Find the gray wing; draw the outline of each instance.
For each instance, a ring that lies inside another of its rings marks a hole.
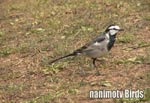
[[[90,47],[92,47],[94,43],[98,42],[99,43],[105,40],[105,35],[104,34],[100,35],[94,39],[90,42],[86,44],[80,48],[73,52],[76,53],[81,53],[92,50],[92,48]]]

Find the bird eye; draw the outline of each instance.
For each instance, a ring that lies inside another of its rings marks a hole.
[[[114,28],[114,30],[119,30],[115,28]]]
[[[115,28],[110,28],[112,29],[108,29],[111,30],[119,30]]]

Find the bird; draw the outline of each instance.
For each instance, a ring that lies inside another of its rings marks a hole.
[[[106,28],[104,32],[100,33],[97,37],[93,39],[89,42],[84,45],[78,49],[77,49],[72,52],[68,54],[55,59],[49,62],[49,64],[52,64],[58,61],[59,60],[66,58],[71,57],[82,55],[84,55],[91,58],[92,59],[92,63],[94,67],[96,67],[96,63],[95,63],[98,59],[99,58],[104,56],[107,55],[114,45],[115,41],[116,41],[116,37],[117,33],[124,30],[125,29],[120,28],[118,25],[112,24],[110,25]]]

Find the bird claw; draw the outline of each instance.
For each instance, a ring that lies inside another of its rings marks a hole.
[[[100,76],[102,74],[98,71],[96,71],[95,75],[98,76]]]

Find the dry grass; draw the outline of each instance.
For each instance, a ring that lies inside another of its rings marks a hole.
[[[146,89],[150,87],[150,38],[150,15],[150,0],[108,0],[71,0],[21,0],[0,0],[0,7],[1,10],[0,15],[0,102],[5,103],[60,103],[64,102],[69,103],[105,103],[146,103],[150,102],[150,89]],[[84,57],[69,58],[61,61],[51,66],[47,65],[47,62],[57,57],[71,52],[93,38],[105,29],[110,23],[116,23],[126,30],[118,35],[117,42],[109,55],[103,63],[98,62],[100,72],[105,75],[96,76],[94,70],[91,65],[91,59]],[[140,89],[145,90],[145,99],[90,99],[88,96],[89,90],[99,90],[102,89],[110,90],[135,89]],[[83,75],[83,69],[86,74],[88,75]]]

